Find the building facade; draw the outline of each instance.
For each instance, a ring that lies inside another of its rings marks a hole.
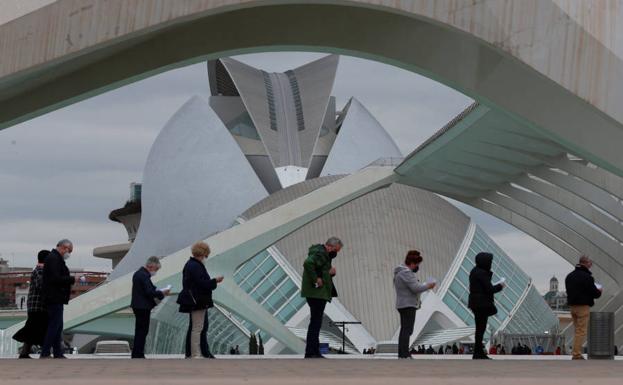
[[[331,55],[285,73],[268,73],[228,58],[207,63],[212,95],[207,103],[194,97],[171,118],[156,140],[149,155],[141,192],[141,201],[112,212],[110,217],[125,224],[130,243],[96,248],[95,256],[116,253],[116,266],[110,279],[132,272],[144,262],[145,255],[167,255],[209,235],[244,222],[319,189],[380,159],[391,164],[403,156],[389,135],[360,102],[353,98],[338,112],[331,92],[339,57]],[[302,265],[310,245],[324,242],[330,236],[339,236],[346,245],[334,263],[338,271],[336,282],[339,295],[327,308],[320,339],[336,349],[341,346],[342,332],[332,324],[341,321],[360,321],[361,325],[351,325],[346,333],[346,352],[355,353],[384,341],[396,341],[400,321],[394,308],[393,268],[403,261],[406,250],[416,248],[425,255],[420,277],[435,276],[441,285],[424,297],[423,309],[419,311],[412,343],[437,345],[455,341],[469,341],[473,333],[473,317],[467,307],[468,277],[476,252],[494,252],[494,280],[505,276],[509,286],[495,297],[499,312],[491,319],[487,337],[499,332],[557,331],[558,321],[535,289],[529,277],[476,225],[458,209],[435,194],[404,185],[391,185],[345,204],[297,230],[236,268],[234,282],[247,296],[292,333],[304,340],[309,315],[300,291]],[[218,305],[209,312],[210,324],[209,338],[214,353],[224,353],[237,344],[245,353],[251,333],[262,335],[267,353],[293,353],[267,330],[261,330],[249,319]],[[167,298],[153,313],[148,348],[155,353],[173,353],[183,350],[188,315],[178,313],[175,298]],[[167,169],[166,159],[186,153],[194,154],[184,165],[191,170]],[[206,195],[193,197],[198,175],[210,181]]]

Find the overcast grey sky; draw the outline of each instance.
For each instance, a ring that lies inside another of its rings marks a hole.
[[[128,241],[123,225],[108,220],[108,212],[122,206],[129,196],[129,183],[141,180],[143,167],[149,150],[159,131],[178,108],[193,95],[210,96],[205,62],[164,73],[67,107],[0,132],[0,257],[8,259],[13,266],[32,266],[38,249],[52,247],[59,238],[68,237],[75,242],[75,250],[70,261],[72,267],[101,270],[110,270],[110,262],[92,257],[93,247]],[[340,108],[352,96],[357,97],[389,132],[405,155],[446,123],[472,102],[468,97],[431,80],[394,67],[362,59],[341,56],[333,92]],[[563,278],[571,266],[540,243],[500,221],[478,211],[461,205],[461,209],[473,218],[532,277],[540,290],[545,290],[552,275]],[[266,70],[279,72],[291,69],[323,56],[315,53],[264,53],[235,57],[243,62]]]

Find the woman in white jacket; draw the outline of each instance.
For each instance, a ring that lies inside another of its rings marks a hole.
[[[410,338],[413,332],[416,311],[421,305],[420,294],[435,287],[435,283],[421,283],[417,278],[416,274],[423,259],[418,250],[411,250],[406,255],[405,262],[394,269],[394,286],[396,293],[396,307],[400,315],[400,321],[401,325],[398,342],[398,358],[411,358],[409,347]]]

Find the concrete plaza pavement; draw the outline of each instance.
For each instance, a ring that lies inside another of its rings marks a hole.
[[[350,385],[385,384],[391,385],[408,384],[459,384],[463,385],[497,383],[514,384],[597,384],[602,385],[621,384],[623,376],[623,360],[599,360],[576,361],[557,359],[497,359],[489,361],[474,361],[466,359],[437,359],[417,358],[413,360],[352,358],[346,359],[305,360],[298,358],[272,358],[255,359],[240,357],[233,359],[225,357],[215,360],[154,359],[141,360],[119,359],[104,359],[91,356],[87,359],[47,360],[0,360],[0,385],[59,384],[86,384],[93,385],[117,383],[142,385],[177,384],[188,384],[193,383],[278,385],[295,384],[346,384]]]

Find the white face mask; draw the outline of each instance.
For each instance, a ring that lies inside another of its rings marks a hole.
[[[71,254],[72,253],[67,252],[63,254],[63,259],[66,260],[70,258]]]
[[[149,274],[150,272],[150,276],[153,276],[151,277],[155,276],[157,272],[155,271],[150,271]]]

